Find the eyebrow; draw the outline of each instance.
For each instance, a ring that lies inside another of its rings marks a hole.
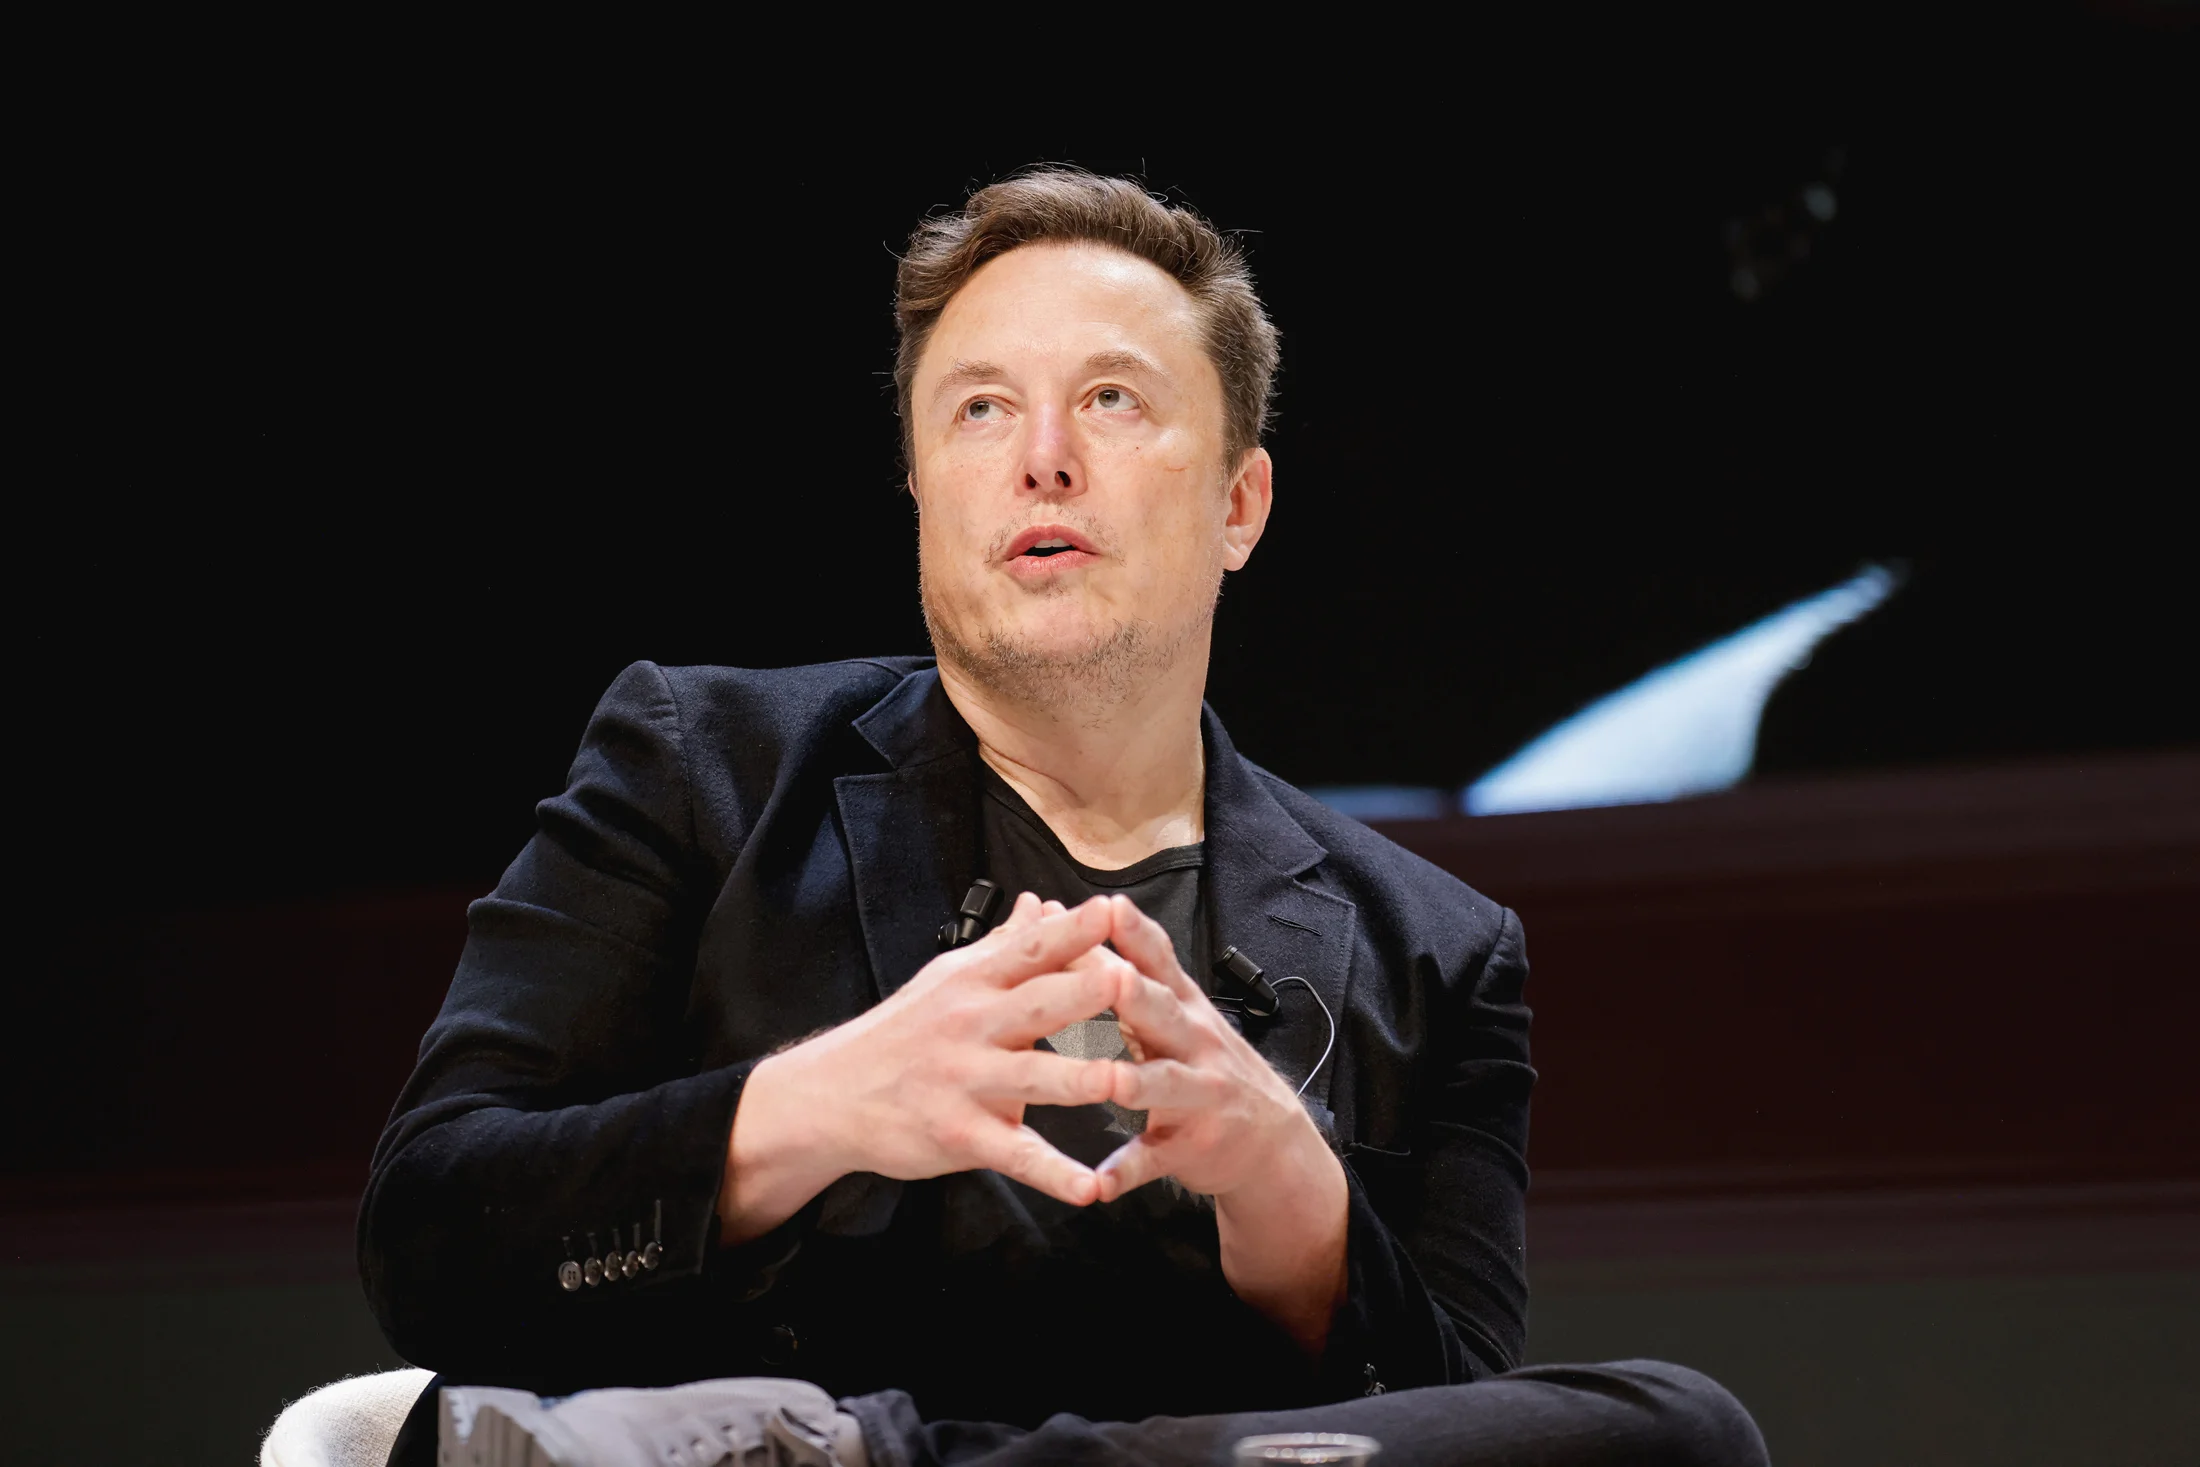
[[[998,380],[1007,376],[1007,369],[993,362],[957,360],[936,384],[933,399],[935,403],[955,389],[987,381]]]
[[[1169,374],[1154,360],[1142,353],[1132,350],[1108,350],[1094,353],[1086,359],[1085,367],[1089,372],[1138,372],[1167,380]]]
[[[935,387],[932,400],[936,403],[954,391],[964,387],[1002,379],[1009,375],[1006,368],[994,362],[957,360],[941,377]],[[1095,352],[1086,359],[1085,368],[1090,373],[1141,373],[1167,380],[1169,374],[1149,356],[1133,350],[1118,349]]]

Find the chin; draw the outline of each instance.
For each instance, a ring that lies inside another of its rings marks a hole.
[[[1003,618],[984,628],[980,644],[997,657],[1007,657],[1032,663],[1072,665],[1087,662],[1120,645],[1126,634],[1126,624],[1116,618],[1092,616],[1081,609],[1068,613]]]

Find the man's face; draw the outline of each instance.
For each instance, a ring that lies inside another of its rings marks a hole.
[[[913,491],[920,511],[920,562],[926,615],[942,658],[982,678],[1024,683],[1068,670],[1121,681],[1167,665],[1209,626],[1222,572],[1244,565],[1267,514],[1268,468],[1265,452],[1226,468],[1221,379],[1202,346],[1196,306],[1180,284],[1146,260],[1095,244],[1047,244],[1020,248],[986,263],[949,302],[925,347],[912,387]]]

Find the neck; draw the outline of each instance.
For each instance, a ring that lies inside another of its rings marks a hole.
[[[982,757],[1044,820],[1078,861],[1098,869],[1120,869],[1160,850],[1204,839],[1204,753],[1199,721],[1208,650],[1203,640],[1148,677],[1097,706],[1086,700],[1053,698],[1040,702],[989,686],[943,657],[938,667],[945,692],[977,736]]]

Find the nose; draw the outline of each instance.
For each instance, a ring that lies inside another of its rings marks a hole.
[[[1082,492],[1086,475],[1065,413],[1049,405],[1042,408],[1029,419],[1031,430],[1025,446],[1022,480],[1023,490],[1051,497],[1072,496]]]

